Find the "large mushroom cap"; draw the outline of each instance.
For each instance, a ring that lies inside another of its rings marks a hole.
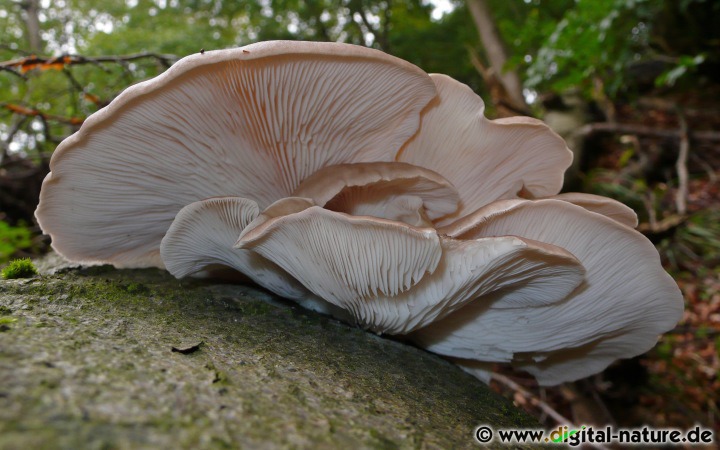
[[[474,239],[510,234],[554,245],[570,251],[587,270],[583,283],[562,302],[532,306],[516,311],[476,303],[469,304],[461,310],[416,332],[412,338],[426,349],[445,355],[468,359],[512,362],[533,373],[542,384],[555,384],[584,377],[600,371],[616,359],[635,356],[653,348],[660,334],[674,327],[682,314],[683,302],[680,291],[670,276],[662,269],[657,252],[651,243],[640,233],[617,221],[562,200],[547,199],[538,201],[508,200],[491,205],[442,230],[455,238]],[[512,295],[513,285],[495,301],[502,301],[503,295]]]
[[[418,129],[421,111],[437,93],[429,76],[411,64],[376,50],[344,44],[276,41],[255,44],[236,49],[207,52],[186,57],[158,77],[128,88],[106,108],[89,117],[79,131],[58,146],[50,162],[51,172],[45,179],[36,216],[44,232],[51,235],[55,250],[71,260],[108,262],[120,266],[162,266],[159,243],[179,210],[190,203],[215,196],[236,196],[255,200],[261,208],[291,193],[302,180],[326,165],[363,161],[391,161],[398,150]]]

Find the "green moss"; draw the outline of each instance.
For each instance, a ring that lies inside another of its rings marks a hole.
[[[162,270],[103,270],[74,269],[25,281],[0,281],[0,318],[12,319],[2,337],[0,379],[6,380],[0,400],[0,448],[44,448],[50,443],[61,448],[147,448],[153,446],[181,448],[215,447],[292,447],[299,441],[318,448],[341,448],[351,442],[366,448],[411,448],[407,439],[430,448],[461,448],[472,443],[472,431],[479,422],[508,427],[537,425],[475,380],[437,357],[309,312],[285,307],[283,301],[265,302],[269,295],[249,287],[176,280]],[[173,346],[203,341],[202,350],[187,356],[170,352]],[[70,398],[56,396],[58,388],[74,393]],[[59,399],[48,405],[46,398]]]
[[[144,285],[140,283],[136,282],[132,282],[124,287],[127,293],[134,295],[141,295],[149,293],[150,289]]]
[[[0,332],[6,332],[11,330],[12,329],[9,325],[14,323],[17,322],[17,318],[4,317],[0,317]]]
[[[11,261],[6,267],[2,269],[1,274],[3,279],[29,278],[37,274],[38,272],[35,266],[29,258],[24,258]]]

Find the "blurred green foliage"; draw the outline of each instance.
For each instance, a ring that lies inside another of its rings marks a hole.
[[[492,3],[499,27],[515,55],[512,64],[524,73],[526,87],[542,91],[560,92],[570,88],[578,88],[589,97],[601,95],[613,98],[633,87],[638,79],[648,78],[659,85],[673,85],[681,78],[691,74],[696,75],[698,66],[708,62],[718,65],[720,34],[720,2],[709,0],[616,0],[590,1],[562,0],[524,0],[521,4],[497,0]],[[708,66],[707,74],[713,70]]]
[[[0,221],[0,265],[6,262],[19,250],[26,249],[32,247],[32,233],[30,229],[21,224],[18,226],[12,226],[4,221]]]
[[[674,269],[691,269],[694,267],[683,267],[685,261],[700,262],[706,267],[715,268],[720,273],[720,228],[720,211],[712,209],[703,209],[689,216],[684,226],[678,227],[673,235],[662,240],[659,244],[659,249],[672,265]]]

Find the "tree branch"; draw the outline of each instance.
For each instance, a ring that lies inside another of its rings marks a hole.
[[[467,48],[471,62],[475,69],[482,77],[490,93],[492,101],[496,109],[496,113],[501,117],[507,117],[519,115],[532,116],[532,113],[526,109],[522,109],[515,105],[500,79],[498,77],[493,68],[487,68],[483,63],[477,53],[472,47],[468,46]]]
[[[12,71],[19,75],[34,69],[51,69],[60,70],[67,66],[87,64],[98,64],[109,62],[123,64],[132,61],[148,58],[157,60],[166,68],[170,67],[178,58],[174,55],[163,54],[148,52],[117,56],[109,56],[87,57],[79,55],[63,55],[56,57],[41,57],[33,55],[26,57],[8,61],[0,62],[0,70]]]
[[[660,129],[642,125],[614,123],[599,122],[585,125],[572,134],[579,137],[590,135],[599,132],[606,132],[622,134],[631,134],[653,136],[679,139],[682,135],[682,130]],[[720,132],[710,131],[688,131],[688,137],[693,140],[720,141]]]
[[[556,421],[556,423],[570,427],[579,428],[574,426],[571,420],[563,416],[545,402],[543,401],[509,378],[499,373],[493,372],[491,376],[491,379],[499,382],[524,397],[533,405],[541,409],[545,413]],[[598,444],[588,444],[589,447],[603,450],[607,450],[607,448]]]
[[[377,31],[369,21],[365,12],[359,2],[352,2],[350,5],[350,9],[353,14],[357,13],[366,29],[372,34],[375,42],[377,43],[381,50],[388,52],[389,51],[388,47],[387,42],[384,42],[383,36]]]
[[[0,103],[0,107],[4,108],[15,114],[28,117],[37,117],[45,123],[48,121],[52,121],[77,126],[81,125],[85,119],[76,117],[67,117],[45,113],[37,109],[27,107],[10,103]]]
[[[678,213],[682,216],[686,215],[687,209],[688,181],[688,175],[687,162],[689,150],[689,143],[688,128],[686,120],[681,110],[678,110],[678,115],[681,128],[680,131],[680,141],[678,157],[676,164],[676,168],[678,175],[678,181],[679,185],[676,194],[676,206]]]
[[[468,0],[467,5],[473,18],[488,59],[498,78],[504,87],[508,95],[508,99],[512,102],[516,109],[524,110],[528,109],[523,94],[523,87],[517,72],[512,70],[505,70],[505,68],[508,58],[504,43],[492,17],[489,6],[485,0]]]

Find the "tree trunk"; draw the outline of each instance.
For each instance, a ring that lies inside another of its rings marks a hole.
[[[29,46],[28,50],[33,53],[38,54],[42,52],[42,41],[40,31],[40,23],[38,14],[40,7],[39,0],[27,0],[20,4],[22,9],[23,9],[25,18],[26,32],[27,42]]]
[[[513,108],[522,111],[528,109],[522,90],[522,84],[516,71],[503,69],[508,59],[507,53],[502,39],[490,13],[486,0],[467,0],[467,4],[479,33],[481,41],[490,64],[497,77],[501,82],[508,97],[508,100]]]
[[[500,428],[537,428],[538,423],[468,374],[433,354],[305,310],[253,287],[196,280],[179,280],[160,270],[115,270],[108,266],[73,268],[53,254],[38,262],[42,277],[0,281],[0,406],[0,448],[167,448],[171,449],[226,448],[356,448],[473,448],[474,430],[480,424]],[[519,443],[513,448],[534,448]]]

